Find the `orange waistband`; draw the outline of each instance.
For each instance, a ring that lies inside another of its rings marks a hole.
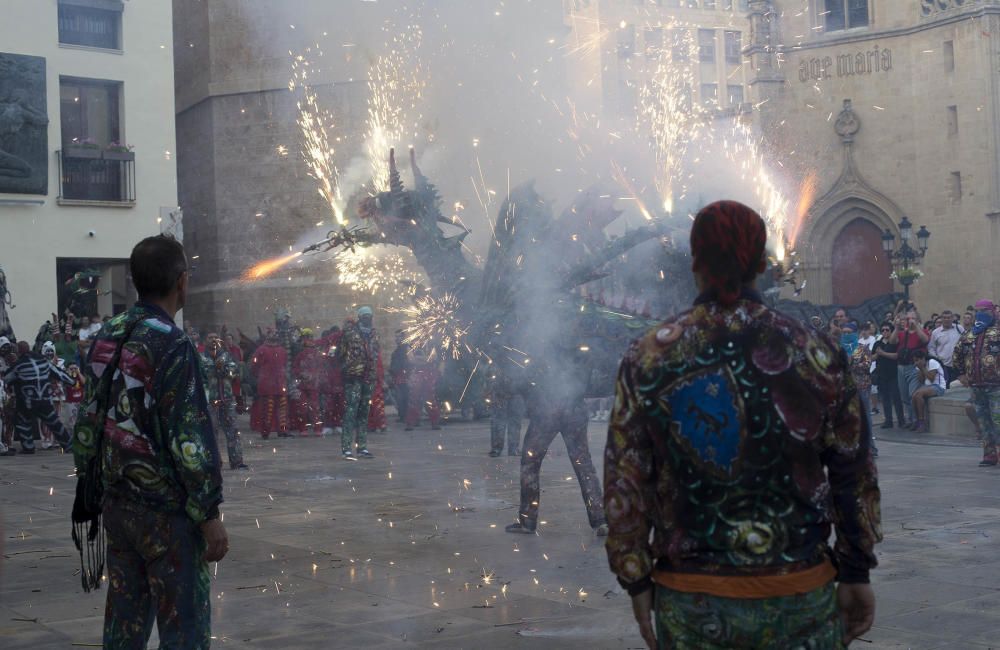
[[[654,572],[653,579],[658,584],[672,590],[688,593],[703,593],[719,597],[745,599],[756,599],[789,596],[811,592],[824,586],[835,578],[837,572],[828,558],[823,563],[805,570],[781,575],[747,576],[725,576],[702,574],[678,573],[658,570]]]

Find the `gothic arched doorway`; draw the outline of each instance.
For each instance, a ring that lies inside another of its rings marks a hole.
[[[889,260],[882,249],[881,232],[873,222],[862,216],[851,221],[840,231],[833,244],[831,261],[833,297],[834,304],[848,306],[859,305],[867,300],[893,291],[893,282],[890,276],[892,270]]]

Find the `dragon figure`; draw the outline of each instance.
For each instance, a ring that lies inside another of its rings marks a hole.
[[[595,190],[583,192],[555,219],[551,205],[541,198],[530,181],[515,187],[500,208],[485,265],[481,268],[469,261],[461,249],[470,231],[442,215],[440,193],[418,167],[412,148],[409,156],[415,187],[407,190],[402,181],[393,150],[389,152],[390,189],[359,200],[356,213],[367,225],[364,234],[354,234],[368,243],[408,247],[429,278],[432,296],[448,295],[456,307],[454,317],[466,335],[465,343],[472,356],[454,362],[452,393],[468,387],[471,366],[500,363],[505,373],[519,375],[525,384],[533,382],[536,371],[556,358],[569,359],[566,373],[590,387],[589,394],[605,396],[613,384],[613,372],[627,342],[655,322],[650,316],[592,299],[583,287],[627,268],[629,254],[648,241],[647,252],[641,275],[651,280],[666,264],[672,271],[686,255],[673,247],[668,223],[657,221],[612,238],[604,230],[621,216],[610,197]],[[693,285],[675,282],[669,283],[680,305],[693,295]]]

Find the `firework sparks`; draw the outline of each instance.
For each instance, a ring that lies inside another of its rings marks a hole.
[[[296,103],[299,113],[297,120],[303,140],[303,156],[310,170],[311,176],[317,180],[319,193],[329,205],[335,221],[342,225],[346,224],[344,213],[344,201],[339,183],[339,172],[334,161],[335,150],[331,143],[328,129],[334,127],[334,119],[330,112],[320,107],[315,91],[307,84],[311,63],[303,56],[299,55],[292,60],[293,76],[288,87],[293,90],[297,87],[302,88],[303,98]]]
[[[242,281],[247,282],[251,282],[263,279],[277,271],[296,259],[302,256],[302,252],[296,252],[285,256],[271,259],[260,262],[249,269],[242,275]]]
[[[458,319],[457,314],[460,302],[453,294],[445,293],[439,298],[429,295],[418,298],[413,306],[401,308],[389,308],[389,311],[404,314],[409,317],[403,324],[403,334],[405,342],[416,349],[429,348],[458,360],[463,353],[472,353],[465,339],[469,327]]]
[[[407,303],[412,297],[416,287],[425,279],[422,273],[412,270],[411,266],[403,256],[398,254],[388,254],[378,255],[368,249],[360,248],[353,251],[346,251],[336,255],[336,263],[338,283],[360,293],[378,294],[389,303]]]
[[[638,115],[640,132],[648,134],[654,152],[657,172],[654,181],[666,212],[672,212],[674,194],[684,194],[683,166],[685,157],[692,142],[698,139],[707,122],[708,110],[703,104],[693,101],[691,89],[697,87],[694,62],[698,61],[698,48],[694,37],[695,29],[679,23],[671,23],[668,28],[673,40],[672,47],[660,52],[656,68],[640,90]]]
[[[419,26],[412,26],[401,35],[395,36],[388,45],[389,53],[380,56],[368,71],[368,121],[365,148],[371,167],[373,192],[389,191],[389,166],[384,153],[392,148],[401,146],[403,137],[417,126],[408,113],[415,111],[426,83],[420,63],[416,55],[422,40],[422,32]]]

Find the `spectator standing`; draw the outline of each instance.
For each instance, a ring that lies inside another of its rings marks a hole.
[[[930,356],[937,359],[944,368],[944,377],[947,388],[957,376],[953,366],[953,353],[961,334],[954,324],[954,314],[949,310],[945,310],[940,317],[941,325],[931,333],[927,351]]]
[[[889,343],[889,338],[894,328],[890,321],[886,321],[880,328],[881,337],[873,347],[873,353],[876,365],[875,374],[875,380],[880,394],[885,418],[881,428],[888,429],[894,427],[893,416],[894,410],[900,427],[906,425],[897,371],[897,353],[898,343]]]
[[[190,339],[174,324],[173,317],[184,304],[188,280],[186,259],[180,242],[162,235],[142,240],[131,252],[130,270],[140,301],[131,309],[112,320],[97,337],[86,363],[87,391],[73,446],[79,484],[73,509],[74,535],[81,552],[85,589],[101,585],[103,557],[95,567],[87,563],[104,549],[92,545],[102,516],[107,538],[107,596],[103,642],[104,648],[145,648],[155,620],[162,648],[208,648],[211,642],[210,563],[221,560],[228,550],[228,539],[218,511],[223,498],[219,454],[212,428],[199,357]],[[95,481],[103,486],[103,509],[93,513],[80,488]],[[85,562],[83,544],[88,544]]]
[[[913,360],[913,353],[918,350],[925,350],[929,340],[929,333],[920,327],[919,317],[915,310],[909,310],[905,315],[897,316],[893,331],[890,335],[889,342],[897,344],[897,375],[900,393],[908,419],[901,426],[913,427],[916,421],[916,417],[912,405],[912,396],[914,391],[921,386]]]

